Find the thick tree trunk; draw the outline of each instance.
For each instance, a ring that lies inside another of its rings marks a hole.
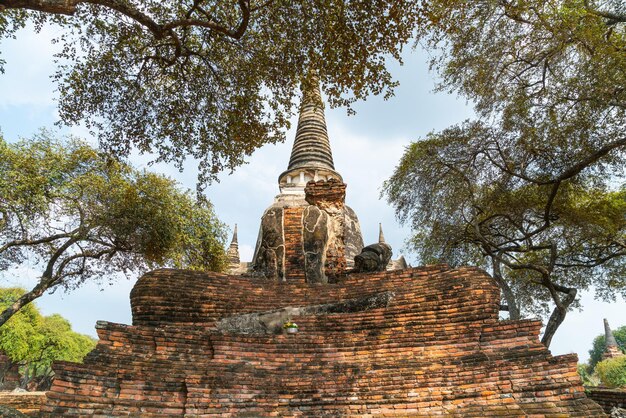
[[[521,319],[520,311],[514,294],[512,290],[506,281],[502,276],[500,262],[493,258],[492,257],[493,276],[502,291],[502,295],[506,301],[508,309],[509,315],[509,319],[513,320],[517,320]]]
[[[564,298],[560,302],[556,301],[556,305],[549,319],[541,341],[545,346],[549,348],[552,339],[557,330],[565,318],[569,307],[574,300],[577,294],[577,289],[573,288],[566,288],[567,292]],[[559,290],[565,293],[565,289]]]
[[[76,5],[80,2],[77,0],[0,0],[0,10],[4,8],[9,9],[28,9],[47,13],[71,15],[76,11]]]
[[[0,315],[0,326],[4,325],[11,317],[23,307],[35,299],[39,297],[47,290],[54,285],[53,281],[49,279],[42,278],[38,284],[30,291],[21,296],[18,300],[4,310]]]

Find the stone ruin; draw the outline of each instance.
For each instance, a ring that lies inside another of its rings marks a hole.
[[[541,323],[535,320],[499,321],[500,293],[496,282],[482,270],[468,267],[452,269],[444,265],[408,268],[403,260],[390,261],[391,251],[380,232],[379,243],[364,248],[357,216],[344,202],[346,187],[333,165],[319,91],[305,93],[289,169],[278,178],[281,193],[263,215],[254,258],[250,265],[240,263],[236,244],[230,247],[231,274],[165,269],[149,272],[140,278],[130,294],[133,325],[97,322],[98,344],[82,364],[59,362],[54,365],[56,375],[41,416],[139,416],[143,417],[210,416],[352,416],[567,417],[593,417],[606,416],[598,405],[587,398],[576,370],[577,355],[552,356],[538,339]],[[283,324],[290,320],[300,326],[295,334],[284,333]]]
[[[326,283],[344,274],[346,269],[353,267],[353,261],[364,245],[359,222],[355,212],[345,204],[346,187],[340,174],[335,170],[324,115],[320,90],[316,88],[303,94],[298,125],[288,168],[278,179],[280,193],[263,215],[251,269],[257,275],[278,281],[306,281],[312,283]]]
[[[19,372],[19,365],[15,363],[2,351],[0,351],[0,392],[5,391],[11,391],[19,387],[21,378]]]
[[[604,416],[600,407],[587,398],[576,370],[577,355],[553,356],[539,341],[540,321],[499,321],[499,290],[493,279],[477,268],[450,269],[441,265],[386,272],[353,274],[335,284],[282,283],[256,278],[176,270],[156,270],[141,277],[131,294],[133,326],[101,322],[97,324],[99,344],[82,364],[60,362],[55,365],[56,376],[42,415],[165,416],[424,416],[443,415],[471,417],[504,416]],[[292,335],[277,333],[268,319],[283,312],[299,325],[299,333]],[[289,315],[289,309],[308,307],[312,309]]]
[[[605,334],[605,349],[602,356],[602,360],[620,357],[625,356],[620,349],[610,327],[607,319],[603,319]]]
[[[586,392],[588,396],[602,407],[606,413],[610,414],[611,418],[626,418],[626,388],[612,388],[599,386],[597,387],[588,387]],[[626,355],[621,351],[610,327],[607,318],[604,319],[605,343],[605,348],[602,356],[602,360],[611,359],[621,357]]]

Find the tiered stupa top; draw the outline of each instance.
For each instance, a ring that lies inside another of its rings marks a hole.
[[[364,246],[358,218],[353,210],[345,204],[345,188],[342,177],[335,169],[324,114],[324,107],[318,81],[314,76],[302,85],[303,92],[298,124],[288,168],[278,177],[280,193],[263,215],[251,267],[257,274],[280,281],[293,281],[318,280],[305,277],[305,267],[311,263],[313,253],[320,257],[321,265],[329,276],[354,266],[354,256],[359,254]],[[309,187],[329,192],[334,198],[327,197],[329,207],[324,208],[325,214],[317,214],[327,220],[315,223],[321,235],[311,238],[309,232],[303,229],[306,222],[305,210],[316,210],[309,207],[316,206],[306,200],[305,187],[312,181],[319,184]],[[314,251],[308,247],[318,245],[322,246]]]
[[[237,272],[240,268],[240,260],[238,243],[237,228],[237,224],[235,224],[234,230],[231,242],[229,247],[227,251],[227,257],[229,264],[228,268],[229,272]]]
[[[304,188],[309,181],[328,180],[332,178],[343,182],[341,175],[335,171],[332,154],[324,114],[324,105],[317,80],[313,80],[308,88],[304,88],[296,134],[289,163],[288,169],[279,176],[279,186],[282,194],[304,194]]]

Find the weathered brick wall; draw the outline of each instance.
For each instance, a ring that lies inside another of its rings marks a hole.
[[[284,210],[284,229],[285,251],[285,274],[288,282],[292,282],[305,283],[305,276],[303,267],[304,263],[304,258],[302,246],[302,219],[303,207],[291,207]]]
[[[345,248],[345,205],[346,185],[340,181],[335,179],[330,180],[310,181],[305,188],[306,201],[312,205],[316,206],[329,215],[328,226],[329,240],[327,250],[325,255],[326,259],[324,268],[325,274],[332,281],[345,274],[347,267]]]
[[[588,397],[595,401],[597,403],[609,414],[611,410],[614,407],[626,409],[626,389],[597,388],[587,388]]]
[[[0,405],[7,406],[16,409],[26,415],[35,417],[39,415],[40,408],[46,403],[46,392],[0,392]]]
[[[494,281],[480,270],[468,268],[448,270],[443,265],[395,272],[352,275],[339,283],[327,285],[283,284],[220,275],[164,270],[149,273],[140,280],[132,292],[134,326],[98,323],[99,346],[87,358],[84,365],[56,363],[56,378],[42,415],[169,416],[369,416],[429,416],[446,414],[467,417],[509,416],[604,416],[600,407],[586,397],[576,370],[576,355],[554,356],[538,341],[539,321],[497,321],[499,293]],[[394,293],[387,306],[356,312],[294,317],[301,331],[294,335],[277,334],[249,335],[218,331],[214,323],[221,318],[244,313],[269,311],[287,306],[306,306],[372,295],[382,292]]]
[[[4,391],[7,390],[9,391],[19,387],[20,382],[19,367],[16,363],[13,363],[7,355],[0,351],[0,390]]]
[[[264,279],[257,279],[214,273],[207,274],[199,272],[168,269],[155,270],[141,277],[131,292],[131,306],[134,325],[152,325],[157,326],[162,324],[199,323],[210,325],[221,318],[238,314],[267,311],[287,306],[300,306],[334,302],[340,300],[366,296],[404,286],[408,280],[417,291],[428,288],[428,294],[420,295],[420,300],[427,298],[435,303],[443,298],[437,288],[438,282],[429,283],[428,278],[435,274],[445,272],[448,268],[444,264],[378,274],[355,274],[340,282],[321,286],[302,283],[281,283],[269,282]],[[498,290],[493,288],[489,282],[490,296],[496,295],[491,304],[497,312]],[[464,274],[471,275],[473,270],[467,269]]]

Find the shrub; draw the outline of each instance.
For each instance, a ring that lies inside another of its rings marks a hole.
[[[603,385],[610,387],[626,387],[626,356],[620,356],[620,357],[609,359],[599,362],[596,366],[595,370]]]
[[[598,386],[600,382],[596,374],[592,372],[591,367],[587,364],[578,364],[577,369],[578,373],[581,378],[582,382],[585,387],[589,387]]]

